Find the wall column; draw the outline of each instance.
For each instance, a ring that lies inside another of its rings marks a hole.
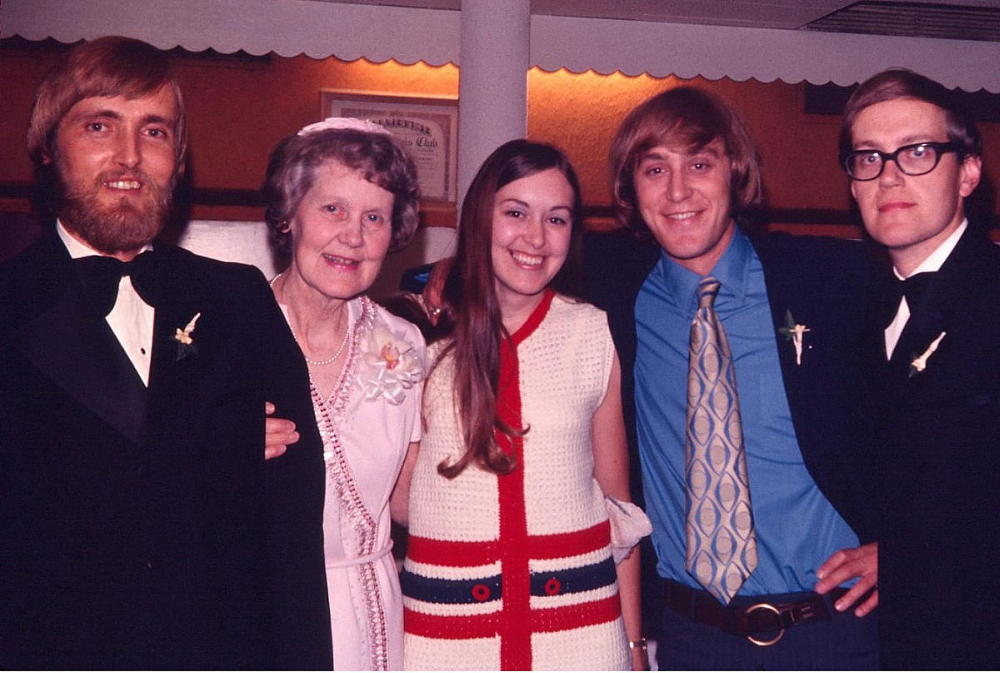
[[[509,140],[526,136],[527,127],[527,76],[530,46],[530,0],[462,0],[461,9],[458,163],[458,208],[461,213],[461,202],[469,185],[482,162],[497,146]]]

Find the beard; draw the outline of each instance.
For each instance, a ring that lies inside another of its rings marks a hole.
[[[140,196],[125,195],[115,200],[101,194],[104,182],[117,178],[111,173],[105,173],[99,176],[92,187],[72,193],[68,185],[61,184],[63,195],[58,214],[64,225],[78,235],[92,247],[100,252],[107,254],[136,250],[150,243],[163,229],[172,206],[173,178],[165,189],[147,175],[130,171],[130,175],[139,179],[144,186]]]

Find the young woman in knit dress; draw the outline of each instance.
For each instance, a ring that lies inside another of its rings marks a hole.
[[[408,456],[401,484],[411,475],[409,498],[409,543],[401,579],[404,598],[404,666],[409,669],[626,669],[645,666],[640,620],[637,551],[615,567],[608,510],[631,510],[641,522],[645,516],[628,502],[628,462],[621,408],[619,366],[603,312],[566,294],[574,267],[566,263],[578,248],[581,232],[581,202],[578,181],[567,159],[551,146],[520,140],[501,145],[485,162],[470,187],[462,209],[457,256],[444,289],[452,331],[427,352],[432,369],[424,390],[424,431],[419,451]]]

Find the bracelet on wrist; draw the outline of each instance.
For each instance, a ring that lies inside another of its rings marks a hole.
[[[634,649],[639,648],[643,650],[648,650],[646,637],[642,637],[637,640],[630,640],[628,644],[630,649]]]

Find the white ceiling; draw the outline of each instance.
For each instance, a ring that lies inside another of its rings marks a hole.
[[[1000,92],[1000,39],[918,35],[906,32],[801,30],[802,25],[850,4],[842,0],[533,0],[529,65],[552,71],[640,74],[743,80],[852,84],[888,67],[908,67],[956,88]],[[273,53],[283,56],[336,57],[349,62],[362,57],[377,63],[392,59],[401,63],[460,64],[461,0],[99,0],[0,0],[0,38],[17,35],[30,40],[54,39],[67,43],[110,33],[140,38],[166,50],[179,46],[195,52],[210,48],[225,54],[241,50],[257,55]],[[1000,0],[936,0],[937,5],[981,7],[972,26],[992,24],[994,15],[1000,18]],[[944,22],[932,19],[934,28]]]
[[[531,0],[531,13],[537,15],[545,15],[692,24],[784,29],[798,29],[826,15],[854,4],[856,0]],[[462,0],[312,0],[319,2],[330,2],[450,10],[460,10]],[[1000,0],[906,0],[907,4],[915,3],[1000,9]]]

